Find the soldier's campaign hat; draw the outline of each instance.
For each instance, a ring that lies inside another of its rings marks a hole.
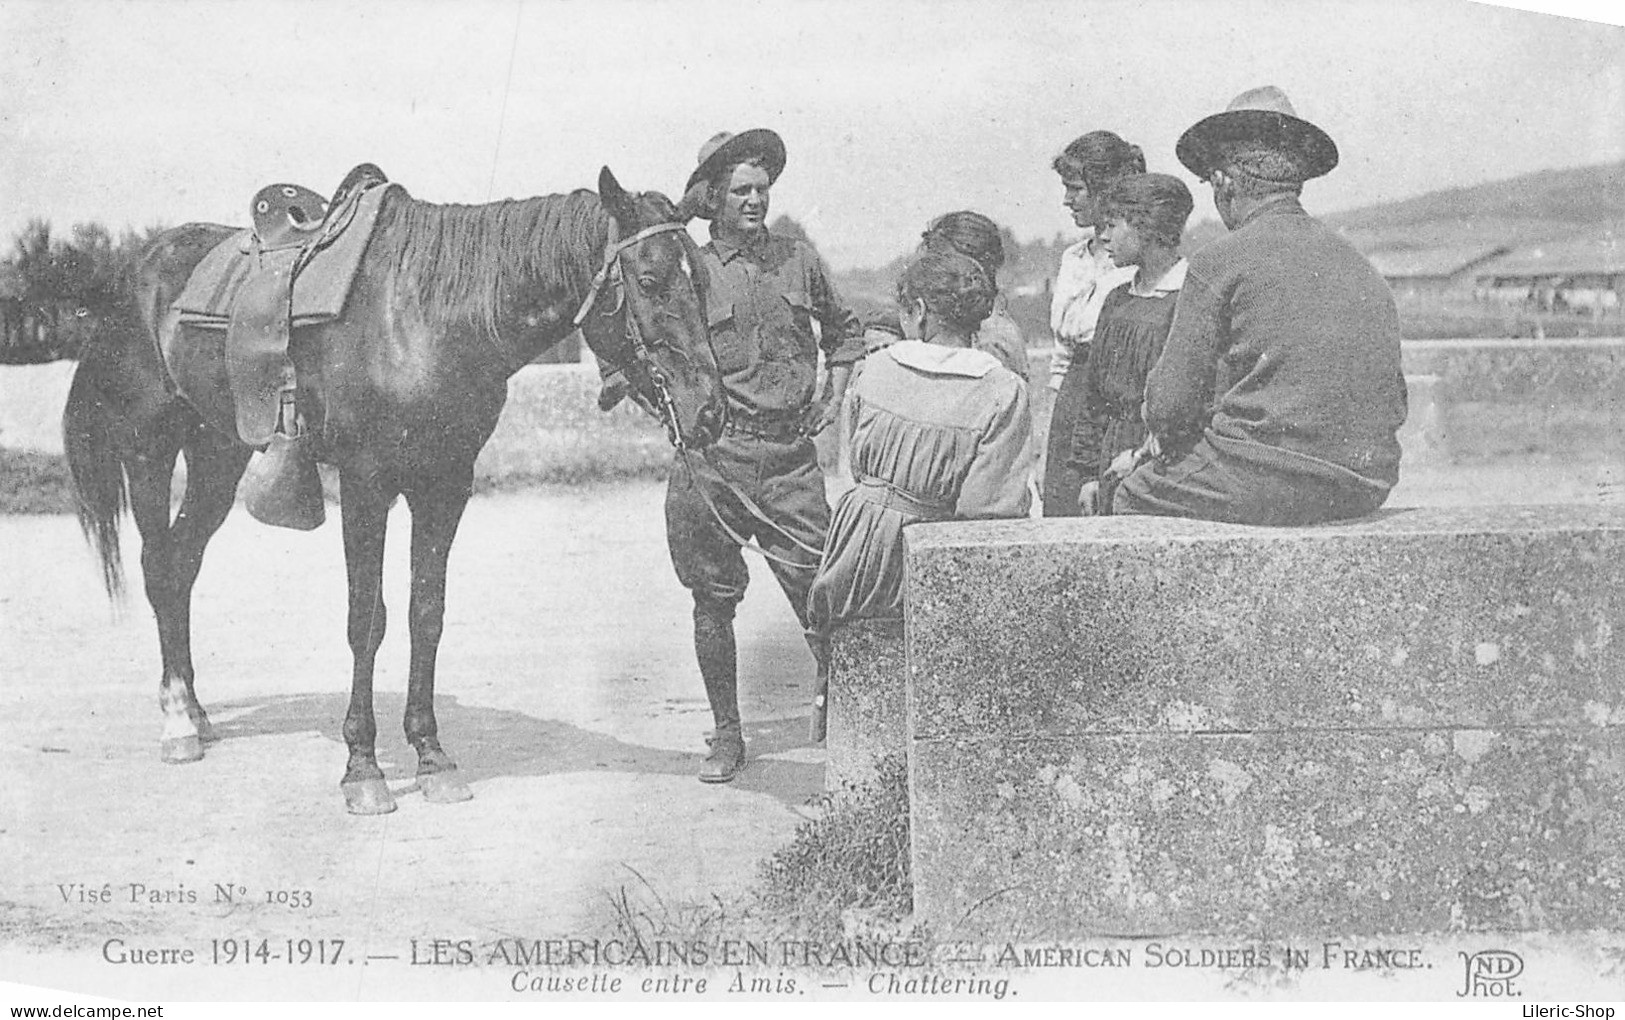
[[[1335,143],[1321,128],[1299,117],[1285,93],[1272,85],[1247,90],[1236,97],[1223,112],[1206,117],[1184,132],[1176,146],[1176,156],[1194,175],[1204,179],[1235,153],[1251,150],[1286,156],[1296,169],[1296,180],[1301,181],[1325,175],[1337,165],[1339,156]]]
[[[699,150],[697,166],[688,179],[684,192],[691,190],[699,183],[710,179],[724,167],[753,158],[761,158],[771,185],[782,172],[786,163],[786,151],[783,141],[777,133],[769,129],[757,128],[736,134],[721,132],[709,139]]]

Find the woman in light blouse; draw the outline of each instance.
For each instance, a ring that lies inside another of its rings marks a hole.
[[[1119,178],[1146,172],[1142,150],[1109,131],[1094,131],[1077,138],[1052,162],[1065,190],[1063,204],[1071,210],[1076,224],[1087,232],[1084,238],[1063,253],[1052,299],[1051,324],[1056,340],[1049,387],[1056,392],[1047,441],[1042,492],[1043,516],[1077,516],[1080,512],[1078,497],[1088,469],[1071,457],[1072,441],[1082,404],[1088,350],[1104,296],[1133,277],[1135,267],[1114,267],[1104,245],[1102,224],[1098,223],[1097,198]]]

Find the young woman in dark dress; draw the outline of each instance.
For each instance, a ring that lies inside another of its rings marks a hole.
[[[1115,266],[1137,268],[1133,279],[1108,293],[1099,314],[1083,389],[1083,406],[1073,432],[1072,459],[1085,471],[1080,506],[1083,513],[1109,513],[1113,492],[1148,435],[1142,416],[1146,379],[1160,354],[1171,327],[1178,294],[1184,280],[1186,263],[1178,251],[1184,225],[1194,206],[1190,192],[1179,179],[1163,174],[1139,174],[1115,181],[1100,201],[1106,247]]]

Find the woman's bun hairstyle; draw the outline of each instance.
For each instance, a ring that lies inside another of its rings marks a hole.
[[[946,213],[933,221],[922,235],[922,248],[939,252],[956,252],[976,260],[994,278],[1006,260],[1000,229],[996,223],[987,216],[968,210]]]
[[[940,252],[927,249],[911,260],[898,281],[896,292],[899,304],[907,306],[916,300],[923,301],[926,309],[950,324],[968,333],[975,332],[992,311],[996,292],[991,275],[974,259],[956,252]]]

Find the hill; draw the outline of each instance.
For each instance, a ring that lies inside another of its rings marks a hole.
[[[1625,161],[1604,165],[1542,171],[1478,185],[1446,189],[1396,201],[1325,215],[1324,221],[1340,230],[1363,249],[1436,247],[1487,244],[1521,245],[1574,236],[1625,232]]]
[[[1541,171],[1499,181],[1426,193],[1415,197],[1328,215],[1325,220],[1336,225],[1369,230],[1379,230],[1445,220],[1473,220],[1554,221],[1582,226],[1625,221],[1625,161],[1605,165]]]
[[[1523,248],[1548,242],[1603,235],[1625,236],[1625,165],[1624,161],[1602,165],[1541,171],[1494,182],[1440,190],[1396,201],[1323,215],[1320,219],[1338,230],[1364,252],[1483,247]],[[1048,289],[1069,236],[1063,234],[1047,240],[1018,241],[1006,232],[1007,261],[999,282],[1011,301],[1011,309],[1032,344],[1047,339]],[[843,296],[860,312],[889,308],[893,283],[910,254],[904,252],[885,266],[837,271],[834,279]],[[1183,251],[1192,252],[1225,233],[1221,224],[1212,217],[1211,206],[1198,201],[1199,211],[1187,228]]]

